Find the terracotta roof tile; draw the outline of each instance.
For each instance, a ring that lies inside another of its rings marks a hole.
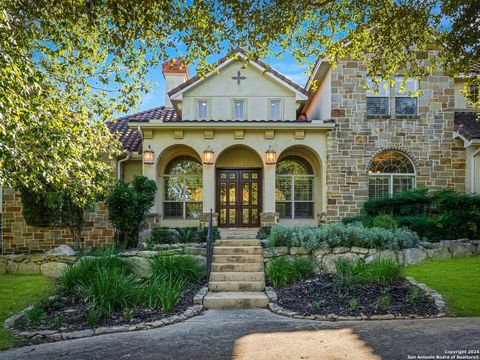
[[[453,130],[457,132],[468,140],[476,139],[480,139],[480,123],[477,117],[477,112],[455,112],[454,119],[454,123]]]

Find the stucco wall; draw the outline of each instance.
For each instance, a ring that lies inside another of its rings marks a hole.
[[[466,163],[466,192],[471,193],[480,194],[480,145],[473,145],[466,148],[466,154],[467,158]]]
[[[282,119],[295,120],[297,107],[295,93],[271,78],[269,74],[264,74],[251,63],[245,69],[242,62],[234,61],[220,69],[219,73],[214,74],[200,82],[195,86],[183,93],[182,110],[182,119],[187,120],[197,119],[197,100],[205,100],[209,102],[209,112],[208,119],[217,120],[228,120],[233,118],[233,99],[245,100],[245,120],[263,120],[270,119],[269,111],[270,99],[278,99],[282,101]],[[237,76],[238,71],[247,78],[238,84],[232,77]]]
[[[462,140],[454,139],[452,130],[454,99],[454,80],[441,71],[437,71],[420,83],[420,87],[425,92],[419,99],[419,115],[404,117],[386,117],[366,118],[366,92],[362,87],[366,74],[362,64],[351,61],[341,61],[331,74],[332,88],[332,106],[331,115],[337,124],[335,130],[331,132],[328,141],[327,184],[327,196],[328,200],[327,217],[329,221],[339,220],[343,217],[357,215],[364,201],[368,199],[368,184],[367,167],[373,155],[383,149],[398,149],[403,151],[413,159],[417,174],[416,179],[416,187],[426,187],[432,189],[451,187],[461,192],[465,192],[466,158]]]
[[[142,175],[142,160],[138,159],[140,160],[129,160],[121,164],[122,170],[122,179],[128,182],[132,181],[134,177],[138,175]]]

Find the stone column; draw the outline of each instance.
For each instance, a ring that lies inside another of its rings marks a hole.
[[[260,216],[260,226],[270,226],[278,223],[279,214],[275,210],[275,191],[276,165],[271,165],[265,164],[263,174],[263,210]]]
[[[214,211],[213,217],[213,225],[217,227],[217,215],[215,212],[215,165],[208,165],[204,164],[203,167],[203,213],[200,217],[200,222],[204,225],[208,225],[210,208]]]

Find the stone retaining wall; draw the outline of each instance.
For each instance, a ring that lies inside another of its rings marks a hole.
[[[42,274],[49,277],[59,277],[62,272],[66,269],[68,265],[77,261],[78,257],[73,255],[45,253],[36,255],[6,255],[0,256],[0,273],[37,274]],[[134,265],[134,271],[140,276],[145,277],[149,277],[149,267],[148,258],[155,256],[160,253],[171,255],[179,255],[183,254],[196,256],[203,261],[206,261],[206,251],[205,244],[182,244],[166,245],[163,251],[147,251],[131,250],[120,253],[117,256]],[[65,253],[72,254],[76,254],[71,248]]]
[[[459,239],[461,240],[455,240],[441,241],[437,243],[422,242],[418,248],[412,248],[400,250],[381,250],[356,247],[339,247],[328,249],[318,249],[311,252],[303,247],[269,247],[264,249],[263,253],[265,263],[276,257],[281,256],[313,258],[315,262],[318,272],[323,271],[329,273],[335,273],[335,261],[340,258],[345,258],[350,260],[363,259],[368,262],[372,260],[376,256],[382,259],[389,259],[397,261],[400,265],[410,265],[418,263],[429,258],[448,258],[480,254],[480,240]]]

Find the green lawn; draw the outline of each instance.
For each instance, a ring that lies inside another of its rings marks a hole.
[[[0,351],[16,345],[17,341],[10,332],[3,330],[3,323],[8,317],[22,310],[29,305],[34,303],[42,297],[53,291],[54,283],[52,279],[39,275],[0,274]]]
[[[434,289],[443,295],[448,307],[453,314],[457,316],[480,316],[480,256],[462,258],[435,260],[429,260],[419,264],[407,267],[405,270],[406,275],[410,276]]]

